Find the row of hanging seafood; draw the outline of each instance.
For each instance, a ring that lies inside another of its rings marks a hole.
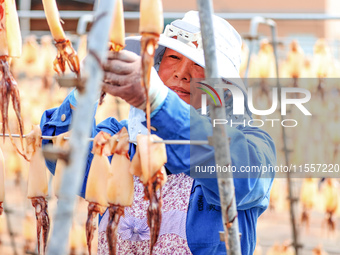
[[[53,38],[49,36],[42,37],[39,44],[35,35],[26,37],[22,48],[20,32],[14,1],[6,0],[0,4],[6,12],[0,20],[0,88],[2,92],[2,133],[20,133],[21,142],[11,139],[13,149],[7,141],[2,147],[4,156],[0,156],[0,236],[5,226],[3,207],[6,190],[6,180],[12,180],[18,187],[22,185],[35,210],[36,225],[31,213],[22,213],[22,223],[23,249],[33,251],[32,243],[37,242],[39,253],[44,253],[53,221],[49,204],[52,190],[58,196],[63,169],[66,163],[58,159],[56,175],[53,179],[53,186],[49,182],[49,174],[46,169],[41,146],[41,131],[37,125],[44,110],[59,105],[67,94],[67,90],[58,88],[53,77],[56,71],[60,76],[66,72],[74,72],[77,76],[81,75],[80,62],[87,53],[82,46],[77,54],[61,26],[55,1],[42,0]],[[108,208],[110,216],[107,232],[110,250],[114,253],[115,241],[115,233],[119,219],[123,215],[124,207],[131,205],[134,191],[133,178],[139,177],[144,184],[147,198],[157,202],[157,191],[166,180],[163,165],[166,161],[165,144],[152,145],[149,153],[157,153],[159,161],[152,163],[151,173],[149,172],[146,151],[140,148],[149,146],[149,139],[158,139],[157,137],[138,136],[137,153],[131,162],[127,155],[129,140],[125,129],[113,137],[101,132],[95,139],[93,148],[94,158],[91,168],[96,166],[103,174],[90,174],[85,198],[88,203],[88,213],[82,223],[75,222],[71,230],[70,249],[71,254],[81,251],[85,253],[93,251],[93,240],[96,233],[94,225],[96,217]],[[286,59],[280,61],[279,77],[297,79],[292,81],[292,86],[306,87],[314,93],[320,92],[314,101],[313,118],[307,120],[293,110],[292,114],[307,132],[289,132],[289,145],[293,148],[303,148],[303,144],[311,144],[305,151],[294,151],[291,158],[292,162],[298,164],[302,162],[321,162],[326,159],[330,162],[339,162],[340,126],[340,104],[331,92],[338,91],[339,85],[325,78],[336,78],[340,76],[340,64],[333,56],[329,47],[324,39],[320,39],[315,44],[313,57],[306,56],[297,41],[292,41]],[[300,224],[307,232],[314,217],[313,210],[325,214],[325,226],[331,233],[337,230],[336,222],[340,215],[340,201],[338,179],[301,179],[300,196]],[[276,77],[274,56],[271,44],[265,40],[261,42],[259,52],[251,58],[248,77],[268,79]],[[122,9],[122,2],[117,0],[113,26],[117,26],[110,35],[110,50],[117,52],[124,47],[124,34]],[[287,196],[281,180],[274,182],[270,205],[273,211],[288,211]],[[106,96],[98,114],[109,115],[125,115],[128,109],[126,104]],[[259,105],[270,106],[270,86],[266,85],[255,94]],[[54,146],[64,150],[68,148],[67,138],[71,133],[66,133],[53,139]],[[289,246],[285,244],[277,244],[266,254],[289,254]],[[276,142],[283,141],[280,129],[267,129]],[[152,242],[156,241],[158,228],[155,217],[148,221],[153,227]],[[248,55],[247,49],[244,45],[244,59],[240,74],[244,74]],[[283,162],[284,152],[278,148],[279,162]],[[311,83],[304,83],[300,78],[315,78]],[[14,111],[8,110],[10,99],[14,102]],[[108,108],[100,111],[109,105],[124,108],[118,109]],[[321,254],[322,248],[315,247],[315,254]],[[111,165],[106,157],[114,154]],[[129,171],[118,171],[123,164]],[[107,104],[108,100],[113,100],[114,104]],[[153,39],[144,43],[155,43]],[[158,183],[152,191],[153,183]],[[258,250],[256,254],[264,254]],[[141,31],[146,33],[155,31]],[[159,204],[155,207],[160,210]],[[18,84],[15,80],[23,82]]]
[[[129,141],[127,130],[123,129],[116,135],[112,137],[108,134],[101,132],[94,138],[93,149],[94,158],[90,167],[103,172],[102,176],[94,171],[90,171],[87,184],[85,199],[89,202],[86,226],[86,241],[89,254],[91,254],[91,245],[95,229],[94,225],[97,214],[102,214],[108,208],[110,214],[107,235],[109,242],[110,254],[115,254],[115,237],[119,219],[124,213],[124,207],[132,205],[134,189],[133,176],[139,177],[145,187],[145,198],[151,201],[148,211],[148,218],[151,234],[151,251],[158,238],[160,226],[161,198],[158,191],[166,181],[166,174],[163,166],[166,162],[165,145],[160,143],[150,145],[152,140],[160,139],[155,136],[138,136],[137,152],[131,162],[128,156]],[[7,92],[1,94],[9,96],[2,98],[3,138],[5,142],[5,132],[9,133],[13,147],[28,163],[28,172],[27,195],[35,209],[37,246],[39,254],[45,254],[52,221],[50,219],[48,207],[49,188],[48,175],[42,150],[42,135],[39,125],[34,125],[29,133],[25,135],[21,114],[19,92],[18,88],[10,69],[11,57],[20,57],[21,45],[21,38],[14,1],[6,0],[1,11],[11,8],[13,14],[9,19],[1,18],[1,25],[7,29],[0,30],[0,34],[3,38],[2,43],[16,42],[5,53],[5,46],[1,47],[4,57],[1,57],[2,77],[1,90],[8,89],[12,94]],[[57,6],[55,0],[43,0],[46,17],[53,37],[56,50],[52,50],[50,37],[42,37],[43,58],[35,58],[34,53],[41,53],[34,37],[27,38],[25,48],[23,61],[14,61],[12,67],[17,69],[19,76],[26,64],[35,62],[43,71],[37,75],[43,76],[41,91],[45,91],[51,88],[51,67],[59,75],[64,75],[67,66],[80,79],[80,62],[78,56],[64,32],[60,22]],[[163,21],[160,1],[143,1],[141,5],[141,19],[140,30],[146,47],[150,48],[149,43],[152,42],[155,50],[162,25],[154,21]],[[122,0],[117,0],[110,33],[110,50],[117,52],[124,47],[124,21]],[[19,122],[20,146],[14,141],[8,123],[8,106],[11,95],[14,107]],[[54,191],[57,197],[59,196],[63,170],[66,163],[59,158],[56,168],[56,174],[54,178]],[[3,156],[0,174],[0,213],[3,214],[3,205],[5,198],[5,166]],[[60,149],[67,149],[65,138],[70,133],[66,133],[53,138],[54,146]],[[145,62],[145,70],[149,70],[152,63],[148,61],[149,56]],[[156,15],[149,15],[150,5],[155,5],[154,10]],[[151,162],[148,153],[153,153],[156,157]],[[10,25],[15,21],[16,29],[6,27]],[[114,153],[111,164],[107,158]],[[13,35],[9,31],[16,31],[15,38],[9,37]],[[46,60],[55,58],[52,65]],[[147,79],[144,86],[147,90],[149,86]],[[20,160],[16,158],[14,163],[19,164]],[[131,171],[121,171],[129,168]],[[144,50],[145,55],[150,53]],[[150,76],[146,72],[145,77]],[[13,48],[19,51],[15,52]]]

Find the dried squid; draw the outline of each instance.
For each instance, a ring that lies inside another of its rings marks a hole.
[[[57,197],[59,197],[59,192],[60,190],[63,173],[64,170],[66,166],[66,164],[65,160],[61,159],[58,159],[56,165],[54,179],[54,190]],[[67,150],[69,147],[69,145],[68,140],[63,139],[70,136],[70,132],[66,132],[57,136],[53,141],[54,146],[59,149]]]
[[[123,11],[123,5],[122,0],[116,0],[114,10],[113,17],[110,30],[109,39],[110,40],[109,45],[109,50],[117,53],[122,50],[125,46],[125,29]],[[100,97],[99,104],[100,106],[103,102],[106,93],[102,91]]]
[[[5,195],[5,187],[4,176],[5,170],[4,159],[2,151],[0,149],[0,216],[1,216],[3,212],[3,208],[2,205],[4,201]]]
[[[336,229],[336,220],[334,219],[334,215],[336,212],[338,208],[339,204],[339,196],[338,191],[337,184],[335,180],[331,178],[327,178],[325,182],[326,182],[325,185],[322,190],[323,200],[325,204],[325,208],[326,220],[327,227],[330,233],[334,233]]]
[[[163,30],[164,23],[163,18],[163,9],[161,0],[142,0],[140,6],[140,22],[139,31],[142,36],[141,39],[141,46],[142,72],[141,83],[145,90],[146,98],[146,115],[148,134],[151,135],[150,104],[149,93],[151,68],[153,67],[155,50],[157,49],[159,37]],[[151,155],[151,147],[150,136],[146,141],[145,148],[147,153],[145,165],[148,177],[152,179],[145,178],[145,197],[150,200],[150,205],[148,211],[148,222],[150,229],[151,242],[150,245],[150,254],[152,253],[153,247],[157,240],[159,233],[161,221],[161,196],[158,200],[155,192],[156,188],[162,181],[162,174],[151,175],[152,168]]]
[[[129,139],[128,132],[124,126],[121,131],[110,139],[111,151],[114,155],[111,162],[109,180],[108,178],[107,194],[109,206],[109,221],[106,232],[107,232],[107,237],[110,255],[116,254],[116,237],[117,229],[120,217],[124,215],[124,207],[133,205],[134,186],[133,175],[129,172],[130,164],[130,158],[128,153],[129,147]],[[117,145],[117,139],[119,140]]]
[[[301,189],[301,195],[300,195],[302,207],[301,221],[301,225],[302,225],[306,224],[306,228],[308,232],[309,231],[310,219],[310,213],[314,206],[315,206],[317,194],[317,184],[314,179],[310,178],[307,178],[303,180],[303,181]]]
[[[36,218],[37,222],[37,230],[38,252],[40,255],[40,234],[42,229],[43,254],[45,254],[46,247],[50,225],[50,221],[48,213],[48,204],[46,198],[48,195],[48,182],[45,163],[45,160],[42,153],[42,145],[41,136],[42,134],[39,126],[34,126],[32,131],[26,136],[27,149],[27,153],[32,153],[30,161],[28,181],[28,186],[27,197],[31,200],[32,204],[35,209]]]
[[[326,91],[325,84],[325,78],[328,78],[330,74],[330,65],[333,61],[333,60],[330,49],[325,39],[322,38],[317,40],[313,48],[313,57],[312,61],[314,69],[314,73],[319,80],[318,86],[317,89],[317,95],[321,95],[321,99],[324,100]]]
[[[53,63],[54,65],[54,69],[59,75],[65,72],[66,68],[66,63],[67,63],[71,71],[75,73],[79,78],[80,74],[80,67],[78,55],[72,46],[71,42],[66,37],[63,29],[60,22],[58,10],[57,5],[55,0],[43,0],[44,9],[49,27],[53,37],[55,41],[55,45],[58,51],[57,56]]]
[[[96,229],[94,220],[98,213],[103,214],[108,206],[107,197],[107,190],[106,190],[109,173],[110,165],[107,155],[109,154],[109,149],[107,145],[107,141],[111,136],[107,133],[100,131],[94,139],[92,152],[94,155],[91,165],[87,183],[85,198],[89,203],[88,208],[88,216],[86,224],[86,232],[87,242],[89,254],[91,254],[91,244],[93,237],[95,229]]]
[[[130,171],[133,175],[139,176],[144,185],[145,199],[150,201],[147,214],[148,220],[148,224],[150,228],[150,239],[151,243],[150,250],[150,254],[152,253],[152,249],[156,242],[159,234],[161,224],[162,212],[161,214],[162,200],[161,191],[158,196],[156,191],[162,187],[167,180],[167,176],[164,165],[167,161],[166,149],[164,143],[153,143],[153,141],[161,140],[158,136],[154,135],[149,136],[147,135],[137,135],[137,144],[136,153],[132,159]],[[148,161],[149,155],[147,154],[152,154],[153,161]],[[149,151],[145,148],[150,147]]]
[[[16,82],[10,70],[10,58],[17,58],[21,56],[22,46],[22,42],[21,35],[16,7],[14,0],[0,0],[0,94],[1,92],[0,101],[2,120],[2,124],[3,140],[5,136],[6,127],[7,128],[13,145],[20,154],[23,155],[18,149],[12,138],[9,128],[8,121],[8,111],[10,99],[11,97],[14,111],[15,111],[19,126],[20,138],[21,144],[23,149],[23,142],[22,138],[23,134],[23,121],[21,115],[21,111],[19,90]]]

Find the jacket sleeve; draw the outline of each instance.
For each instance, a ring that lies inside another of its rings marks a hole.
[[[73,111],[70,106],[70,95],[68,95],[63,102],[59,107],[46,110],[43,114],[40,122],[40,126],[43,136],[56,136],[63,133],[67,132],[71,123]],[[54,175],[56,162],[54,161],[46,161],[46,165],[51,173]],[[47,144],[52,144],[52,140],[42,140],[42,145],[44,146]]]
[[[164,139],[175,140],[207,140],[212,134],[212,125],[209,118],[200,115],[191,107],[183,101],[173,92],[169,90],[169,92],[163,104],[151,120],[151,124],[156,130],[154,133]],[[204,195],[208,203],[218,205],[220,205],[216,173],[197,173],[197,167],[204,166],[215,166],[214,151],[213,147],[208,145],[167,145],[167,151],[168,161],[166,165],[167,169],[174,174],[182,172],[195,178],[194,187],[201,184]],[[236,128],[227,126],[227,131],[230,138],[230,149],[232,166],[239,170],[243,167],[247,166],[276,165],[276,155],[274,143],[267,133],[257,128],[240,125]],[[256,206],[264,208],[268,206],[269,198],[269,194],[272,183],[273,175],[267,175],[266,178],[261,177],[261,173],[243,173],[240,175],[234,173],[234,182],[236,199],[237,205],[239,210],[245,210]]]

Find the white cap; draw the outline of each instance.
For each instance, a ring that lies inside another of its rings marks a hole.
[[[178,52],[203,67],[205,67],[205,63],[201,40],[200,30],[199,13],[196,11],[188,11],[181,20],[176,20],[166,27],[164,33],[160,35],[159,46],[155,54],[155,60],[158,56],[164,49],[164,47],[169,48]],[[241,49],[242,41],[240,36],[236,30],[225,20],[213,14],[214,37],[215,38],[217,63],[218,67],[218,72],[220,76],[237,85],[245,92],[245,87],[239,75],[239,70],[241,62]],[[126,48],[124,49],[130,50],[138,54],[140,53],[140,46],[139,44],[140,36],[126,38]],[[195,40],[199,46],[197,47],[191,43]],[[193,33],[186,32],[191,29]],[[177,39],[172,37],[177,36]],[[196,34],[194,30],[198,31]]]
[[[232,76],[228,75],[226,76],[232,78],[240,77],[238,75],[241,62],[241,50],[242,42],[241,37],[235,29],[231,26],[229,22],[215,15],[213,15],[214,34],[217,53],[217,58],[222,57],[221,61],[217,61],[220,63],[229,62],[233,65],[237,72],[237,74]],[[185,15],[181,21],[189,24],[200,29],[199,15],[197,11],[188,11]],[[224,77],[225,73],[223,73],[222,77]]]

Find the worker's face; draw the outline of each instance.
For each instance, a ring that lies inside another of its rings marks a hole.
[[[190,78],[204,78],[204,68],[187,58],[181,54],[171,49],[167,48],[166,49],[162,59],[158,73],[163,83],[176,93],[181,99],[187,103],[192,105],[195,109],[200,108],[201,104],[200,99],[201,95],[200,90],[195,91],[191,96],[191,101],[190,98]]]

